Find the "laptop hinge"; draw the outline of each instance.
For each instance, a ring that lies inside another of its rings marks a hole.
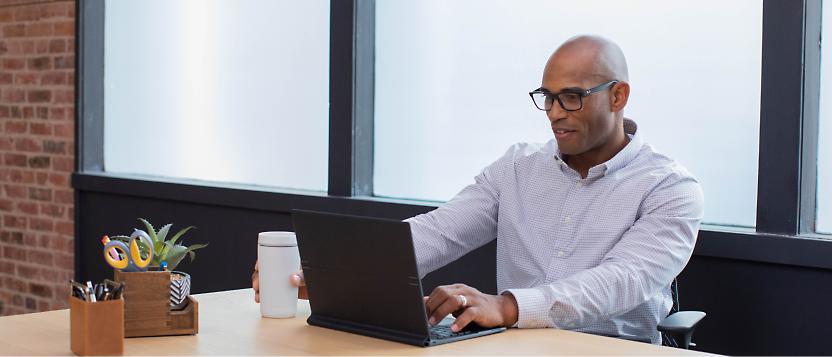
[[[427,336],[399,331],[385,328],[332,318],[312,314],[306,321],[310,325],[338,330],[362,335],[371,337],[384,339],[407,344],[424,347],[428,345]]]

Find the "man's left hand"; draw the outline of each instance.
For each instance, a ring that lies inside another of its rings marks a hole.
[[[435,326],[446,316],[451,313],[457,318],[451,327],[452,332],[457,332],[472,322],[484,327],[511,326],[517,322],[518,316],[518,308],[514,296],[510,294],[495,296],[482,293],[476,289],[463,284],[457,284],[437,287],[426,300],[425,304],[430,326]]]

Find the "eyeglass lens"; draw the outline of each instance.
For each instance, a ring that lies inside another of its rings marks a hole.
[[[557,97],[563,109],[568,110],[579,110],[582,106],[581,95],[574,93],[559,93]],[[536,106],[542,110],[551,110],[553,103],[556,99],[555,95],[543,93],[534,93],[532,97]]]

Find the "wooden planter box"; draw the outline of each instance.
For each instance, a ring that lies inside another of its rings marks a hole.
[[[189,304],[181,311],[170,311],[170,279],[171,275],[170,271],[124,272],[114,268],[114,282],[125,282],[124,298],[124,337],[164,336],[171,335],[186,335],[198,333],[198,303],[193,297],[188,296]]]

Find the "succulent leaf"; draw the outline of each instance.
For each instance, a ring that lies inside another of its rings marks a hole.
[[[158,241],[155,231],[152,225],[146,220],[142,218],[138,219],[143,222],[147,228],[147,232],[149,236],[153,242],[155,246]]]
[[[183,229],[176,234],[170,241],[173,244],[175,244],[178,238],[187,231],[192,228],[196,229],[196,227],[192,226],[186,227],[188,228]]]
[[[174,245],[168,252],[167,256],[164,260],[168,265],[168,270],[174,270],[176,267],[184,257],[187,251],[186,247],[179,245]]]
[[[172,225],[173,224],[168,224],[164,226],[157,232],[157,238],[159,242],[164,242],[169,230]]]

